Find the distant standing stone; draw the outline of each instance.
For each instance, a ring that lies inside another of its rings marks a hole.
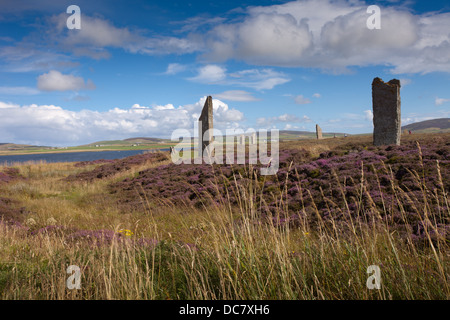
[[[203,157],[206,148],[209,144],[213,142],[213,108],[212,97],[208,96],[206,100],[199,119],[199,124],[198,128],[199,132],[199,137],[198,142],[199,140],[198,148],[200,157]],[[208,134],[205,135],[206,131]]]
[[[322,135],[322,130],[318,124],[316,124],[316,135],[318,140],[319,140],[323,138]]]
[[[373,142],[375,146],[388,145],[400,145],[401,129],[401,116],[400,81],[396,79],[393,79],[386,83],[378,77],[373,80],[372,85],[373,115],[374,132],[373,135]]]

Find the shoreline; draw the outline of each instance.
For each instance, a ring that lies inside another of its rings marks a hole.
[[[88,149],[66,150],[51,150],[47,151],[43,150],[28,152],[24,152],[20,151],[16,152],[12,151],[10,152],[6,151],[0,151],[0,157],[3,156],[26,155],[50,154],[68,153],[83,152],[93,152],[116,151],[146,151],[167,149],[170,147],[161,147],[163,148],[153,147],[154,148],[149,147],[151,148],[122,149],[118,148],[106,149],[94,149],[96,150]]]

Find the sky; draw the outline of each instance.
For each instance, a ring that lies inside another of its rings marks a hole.
[[[375,76],[387,81],[395,78],[401,80],[402,125],[419,121],[450,116],[450,2],[446,0],[420,1],[301,0],[297,1],[262,0],[258,1],[218,1],[60,0],[0,0],[0,142],[55,146],[74,146],[98,141],[143,137],[170,138],[175,129],[186,129],[196,136],[195,126],[207,95],[213,96],[214,127],[225,133],[226,129],[269,129],[314,131],[316,123],[326,132],[357,134],[373,132],[371,84]],[[74,22],[74,12],[66,10],[71,4],[80,7],[80,29],[68,29],[68,22]],[[373,4],[380,8],[379,20],[369,8]],[[368,28],[374,21],[379,21],[380,28]]]

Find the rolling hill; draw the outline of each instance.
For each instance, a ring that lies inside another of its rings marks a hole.
[[[414,123],[404,126],[402,126],[402,130],[410,130],[413,132],[423,133],[432,132],[450,132],[450,118],[441,118],[439,119],[435,119],[418,122]]]

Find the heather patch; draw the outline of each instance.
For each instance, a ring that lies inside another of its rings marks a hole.
[[[78,167],[84,167],[92,165],[96,165],[110,163],[117,161],[113,159],[97,159],[99,160],[86,161],[82,161],[78,162],[73,166]]]
[[[24,179],[23,178],[20,174],[19,169],[10,167],[5,167],[1,173],[0,171],[0,183],[8,183],[14,180],[20,179]]]
[[[3,221],[11,224],[18,223],[23,220],[25,215],[27,214],[27,210],[23,207],[19,207],[19,203],[16,201],[12,199],[1,197],[0,198],[0,221]]]
[[[64,180],[69,181],[92,181],[98,179],[102,179],[113,176],[121,172],[129,170],[133,167],[137,166],[142,165],[148,162],[152,163],[156,163],[164,161],[168,159],[168,154],[160,152],[156,152],[154,153],[149,153],[127,157],[127,158],[110,161],[104,160],[108,162],[101,165],[92,170],[79,173],[75,175],[70,175]],[[95,163],[90,162],[87,164],[84,163],[78,166],[82,166]]]
[[[262,177],[259,173],[260,165],[244,165],[170,164],[144,170],[135,178],[129,178],[110,186],[112,192],[121,196],[121,202],[135,208],[141,208],[145,202],[161,202],[179,206],[194,207],[230,205],[237,207],[250,205],[263,218],[268,218],[277,224],[299,225],[302,221],[311,226],[317,226],[319,222],[353,221],[363,223],[382,221],[392,223],[399,232],[406,233],[406,225],[413,225],[417,226],[413,233],[417,238],[423,238],[425,233],[420,231],[419,223],[424,220],[424,216],[444,226],[449,224],[448,218],[441,213],[448,211],[445,204],[448,199],[446,194],[450,188],[450,145],[442,140],[436,139],[424,145],[419,145],[413,141],[408,141],[401,146],[367,147],[363,145],[346,146],[322,153],[318,158],[312,158],[310,154],[304,150],[280,150],[280,167],[276,175]],[[448,228],[443,227],[432,232],[435,237],[441,236],[449,238]]]

